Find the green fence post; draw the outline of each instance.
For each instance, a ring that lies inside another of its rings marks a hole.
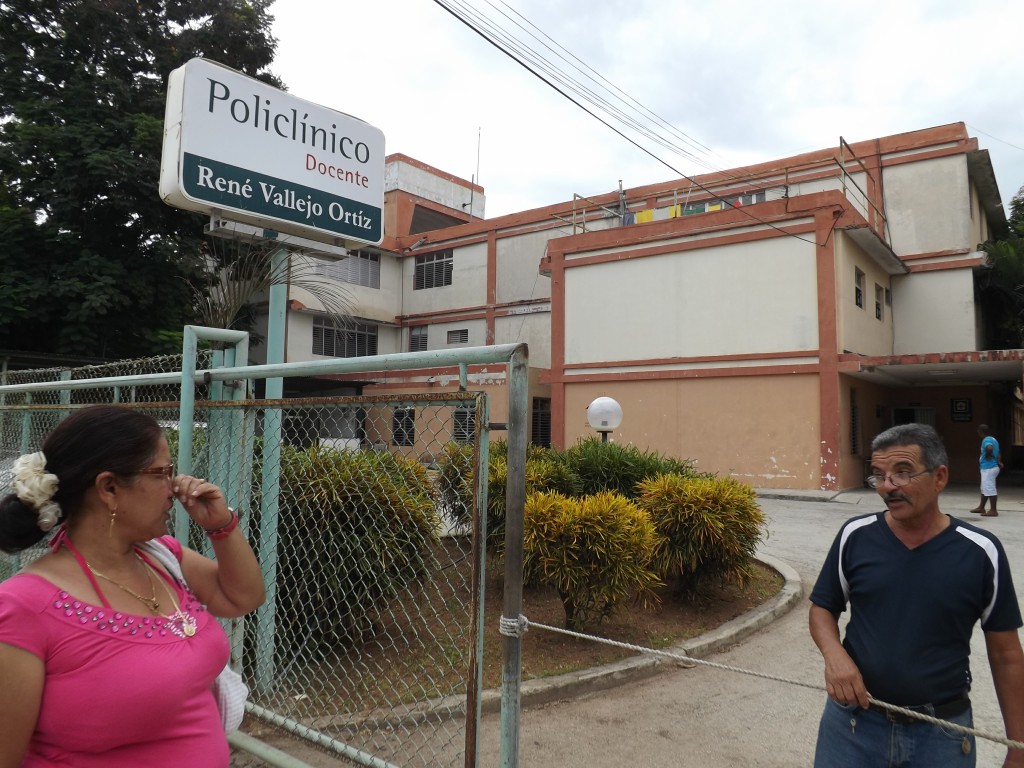
[[[524,344],[513,353],[509,365],[508,471],[506,497],[505,564],[505,581],[502,616],[508,620],[518,620],[522,609],[523,551],[523,515],[525,503],[526,426],[528,415],[528,355]],[[503,635],[504,646],[501,697],[501,768],[519,768],[520,695],[521,679],[521,640],[519,636]]]
[[[266,588],[266,600],[256,613],[257,657],[255,683],[257,690],[266,691],[270,689],[275,674],[277,569],[277,553],[279,536],[280,474],[282,415],[280,407],[267,407],[264,412],[263,427],[261,505],[259,532],[261,562]],[[271,256],[272,283],[269,293],[267,351],[267,365],[283,364],[285,360],[285,325],[287,305],[287,284],[282,277],[286,276],[289,251],[279,248]],[[267,400],[280,400],[283,395],[283,378],[273,376],[265,381],[265,396]]]

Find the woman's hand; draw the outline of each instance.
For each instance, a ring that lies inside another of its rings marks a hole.
[[[213,531],[222,528],[231,522],[232,514],[220,488],[204,478],[198,478],[188,475],[179,475],[174,478],[173,487],[174,494],[191,519],[207,531]]]

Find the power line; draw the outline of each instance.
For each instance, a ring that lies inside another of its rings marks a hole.
[[[471,8],[452,0],[434,0],[434,2],[482,38],[515,61],[536,77],[595,119],[676,174],[723,203],[728,205],[749,218],[782,234],[818,246],[817,242],[790,232],[753,214],[743,206],[736,206],[690,176],[682,172],[594,112],[528,64],[524,59],[531,58],[525,54],[522,45],[516,39]],[[553,79],[563,83],[567,80],[576,87],[566,85],[595,106],[599,106],[600,98],[596,101],[585,96],[586,89],[580,90],[581,86],[526,46],[535,56],[547,64],[549,73]],[[628,117],[623,121],[649,136],[651,132]],[[492,30],[493,37],[471,21],[469,17],[480,19],[481,25]],[[460,5],[467,15],[460,15],[453,7],[454,3]],[[656,137],[651,139],[669,148],[662,137]],[[499,42],[499,38],[503,38],[505,43]],[[691,152],[683,152],[692,157]]]

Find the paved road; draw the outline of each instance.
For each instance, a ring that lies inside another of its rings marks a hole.
[[[699,667],[667,669],[651,678],[540,707],[523,710],[519,743],[519,765],[525,768],[619,768],[626,766],[717,768],[791,768],[810,765],[824,693],[731,672]],[[800,574],[806,598],[837,529],[846,518],[882,508],[875,494],[867,490],[841,494],[826,502],[822,494],[785,494],[796,498],[761,498],[761,505],[769,520],[769,535],[761,551],[788,564]],[[822,662],[806,628],[806,601],[761,631],[709,660],[820,686],[822,682]],[[974,488],[951,488],[942,497],[943,510],[994,530],[1008,550],[1018,591],[1024,597],[1024,487],[1001,487],[1001,516],[983,519],[966,511],[978,501]],[[976,632],[972,648],[976,728],[1001,734],[1002,730],[980,631]],[[500,718],[485,714],[480,735],[482,768],[500,767]],[[979,741],[978,768],[1000,767],[1005,748]],[[348,765],[308,749],[299,749],[295,755],[317,766]]]

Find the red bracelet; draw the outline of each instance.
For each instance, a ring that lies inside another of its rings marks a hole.
[[[229,506],[228,509],[231,514],[231,518],[227,524],[217,529],[204,529],[208,538],[215,540],[226,538],[229,535],[238,527],[239,521],[239,517],[236,511]]]

